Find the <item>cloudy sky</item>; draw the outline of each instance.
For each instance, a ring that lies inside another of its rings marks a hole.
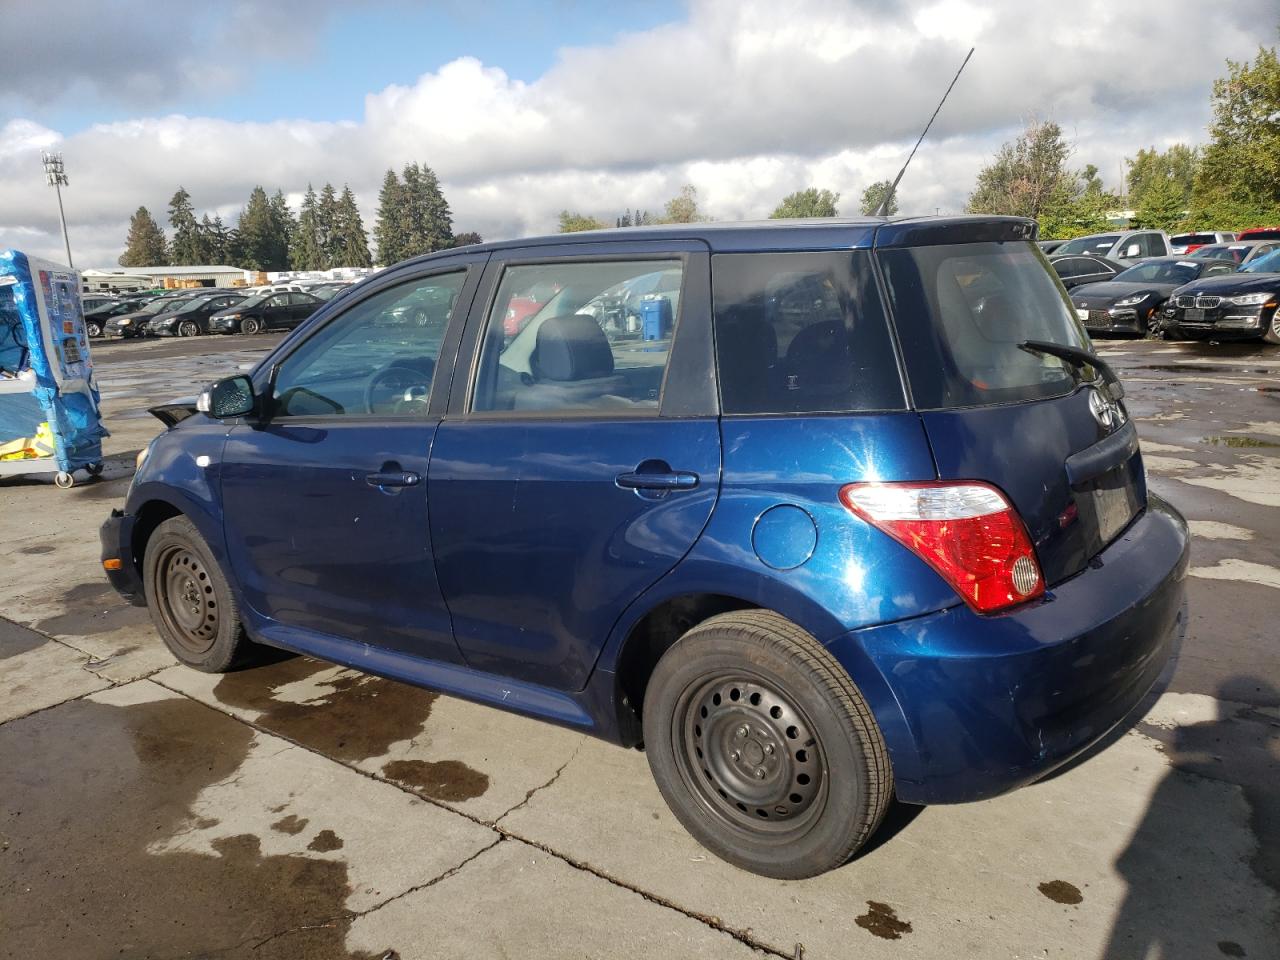
[[[656,210],[686,182],[696,185],[705,211],[719,220],[765,216],[785,193],[811,185],[840,191],[842,212],[856,214],[860,191],[876,179],[892,177],[970,45],[978,51],[899,189],[904,212],[960,211],[980,165],[1032,115],[1055,119],[1077,144],[1075,163],[1095,163],[1110,186],[1119,184],[1124,158],[1143,146],[1204,141],[1211,85],[1229,59],[1248,59],[1278,38],[1275,0],[1044,3],[1025,0],[943,0],[889,4],[875,0],[596,0],[436,0],[212,0],[199,4],[144,0],[4,0],[5,50],[0,59],[0,245],[62,259],[54,193],[43,185],[40,151],[61,150],[72,185],[64,193],[73,254],[79,267],[115,265],[132,211],[145,204],[161,221],[176,186],[185,185],[198,209],[232,221],[254,185],[283,189],[295,207],[308,181],[351,184],[371,230],[378,186],[387,167],[421,160],[439,172],[459,230],[478,230],[487,240],[550,231],[563,207],[611,219],[628,206]]]

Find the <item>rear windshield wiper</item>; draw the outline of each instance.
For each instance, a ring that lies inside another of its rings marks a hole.
[[[1052,342],[1033,340],[1027,340],[1018,344],[1019,348],[1025,351],[1050,355],[1069,362],[1076,366],[1090,365],[1098,370],[1109,385],[1112,398],[1117,401],[1125,396],[1124,388],[1118,376],[1108,363],[1095,354],[1084,349]]]

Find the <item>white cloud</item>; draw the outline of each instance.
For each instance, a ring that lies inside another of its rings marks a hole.
[[[1067,17],[1060,5],[946,0],[898,6],[829,0],[695,0],[685,21],[620,36],[608,45],[560,50],[554,66],[533,82],[516,81],[498,66],[463,56],[408,85],[368,93],[361,121],[244,123],[182,116],[152,117],[62,134],[22,118],[0,128],[0,246],[15,244],[49,256],[60,251],[53,197],[42,186],[39,150],[61,148],[73,183],[65,195],[72,241],[80,265],[112,263],[120,251],[129,214],[144,204],[160,219],[177,184],[185,186],[198,206],[232,218],[255,184],[283,188],[295,201],[307,182],[350,182],[371,225],[384,169],[424,160],[440,173],[459,228],[497,237],[551,230],[562,207],[612,217],[628,206],[657,210],[685,181],[696,184],[708,213],[722,218],[763,216],[792,189],[815,185],[841,191],[845,212],[855,212],[861,190],[875,179],[892,176],[970,45],[978,50],[900,188],[905,211],[960,210],[980,165],[1033,113],[1056,119],[1077,142],[1076,164],[1095,163],[1112,184],[1119,179],[1122,159],[1144,145],[1203,140],[1211,81],[1223,73],[1225,58],[1249,59],[1274,20],[1271,0],[1253,0],[1217,7],[1190,0],[1147,5],[1084,0]]]

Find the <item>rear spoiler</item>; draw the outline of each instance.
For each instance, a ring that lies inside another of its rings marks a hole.
[[[911,219],[888,222],[877,228],[873,242],[875,248],[884,248],[985,242],[1034,241],[1038,236],[1038,223],[1028,218],[1001,216],[958,216]]]
[[[197,398],[193,396],[188,398],[182,398],[149,408],[148,412],[161,421],[166,427],[170,429],[197,412]]]

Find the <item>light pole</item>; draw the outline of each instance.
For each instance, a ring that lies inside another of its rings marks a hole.
[[[57,195],[61,227],[67,259],[68,267],[75,268],[72,260],[66,223],[60,191],[61,186],[68,185],[68,179],[65,175],[62,154],[42,152],[42,160],[45,170],[48,185],[54,187]]]

